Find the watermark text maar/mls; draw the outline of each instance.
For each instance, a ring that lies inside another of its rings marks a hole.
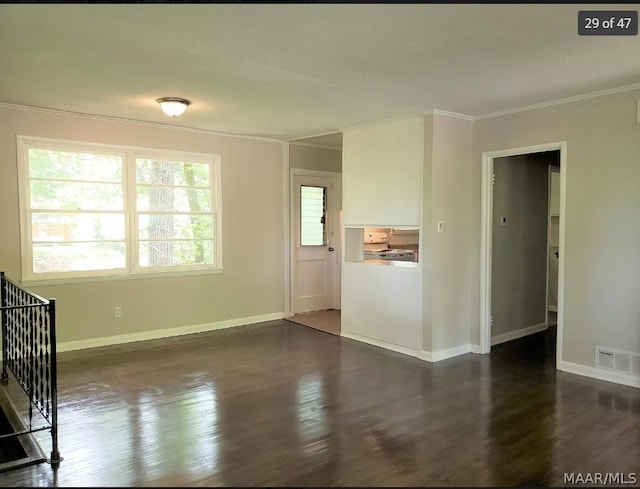
[[[638,480],[636,472],[630,473],[617,472],[613,473],[604,473],[596,472],[594,473],[564,473],[564,484],[587,484],[608,485],[615,484],[619,485],[628,484],[636,484]]]

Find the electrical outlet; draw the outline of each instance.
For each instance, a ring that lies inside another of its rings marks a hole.
[[[508,217],[506,216],[501,216],[500,221],[500,225],[501,227],[505,227],[508,226]]]
[[[442,233],[444,229],[444,225],[443,221],[438,221],[437,226],[437,231],[438,233]]]
[[[115,307],[114,313],[114,317],[117,318],[121,318],[122,312],[122,308],[118,306],[119,307]]]

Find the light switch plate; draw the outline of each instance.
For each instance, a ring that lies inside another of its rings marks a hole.
[[[437,226],[437,232],[442,234],[444,227],[443,221],[438,221]]]

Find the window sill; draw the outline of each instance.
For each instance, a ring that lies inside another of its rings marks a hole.
[[[26,279],[21,281],[22,286],[26,287],[33,286],[58,285],[66,284],[113,281],[118,281],[174,277],[223,274],[223,268],[215,268],[217,269],[183,270],[148,272],[114,275],[103,275],[81,276],[53,278],[46,278]]]

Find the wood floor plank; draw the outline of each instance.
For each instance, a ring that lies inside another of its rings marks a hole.
[[[283,320],[214,332],[61,354],[59,363],[60,449],[64,459],[56,473],[47,464],[0,474],[1,486],[295,486],[564,485],[564,472],[605,472],[640,473],[640,390],[555,371],[552,330],[498,346],[489,356],[469,354],[432,364],[393,352],[327,334]],[[47,453],[49,440],[45,433],[37,437]]]

